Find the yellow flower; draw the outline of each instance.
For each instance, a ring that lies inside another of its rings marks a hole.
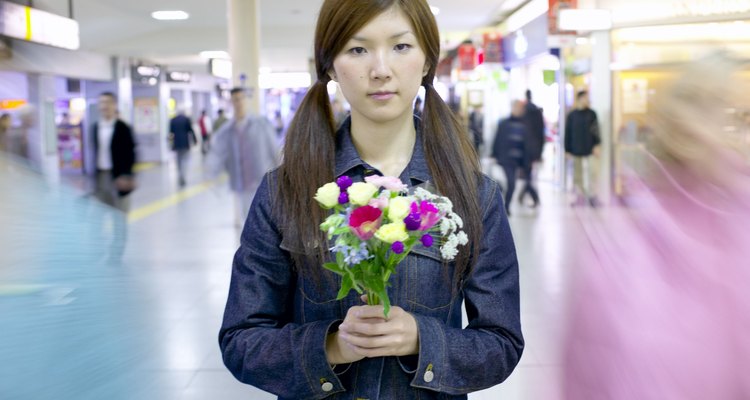
[[[335,183],[328,183],[318,189],[314,198],[326,209],[329,209],[334,207],[338,204],[338,200],[340,195],[340,191],[339,186]]]
[[[398,241],[402,242],[407,240],[409,236],[406,230],[406,227],[404,223],[399,221],[391,223],[381,226],[375,234],[376,238],[384,242],[391,244]]]
[[[355,205],[362,206],[367,205],[369,202],[377,192],[379,188],[374,185],[367,183],[359,182],[355,183],[347,190],[350,202]]]
[[[412,199],[405,197],[396,197],[390,201],[388,212],[388,218],[392,221],[402,221],[410,214]]]

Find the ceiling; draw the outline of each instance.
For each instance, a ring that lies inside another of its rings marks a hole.
[[[201,71],[206,71],[207,61],[200,58],[198,52],[206,50],[227,50],[227,0],[214,1],[194,0],[73,0],[73,17],[79,22],[82,50],[133,57],[173,67]],[[311,56],[315,21],[322,0],[259,0],[261,11],[261,67],[270,68],[275,71],[306,71]],[[437,18],[444,38],[451,41],[447,46],[455,46],[455,41],[468,37],[470,31],[487,25],[496,20],[505,6],[511,3],[518,4],[519,0],[430,0],[431,5],[439,7],[441,11]],[[33,0],[33,7],[68,17],[68,2],[60,0]],[[183,21],[157,21],[151,18],[150,13],[157,10],[184,10],[190,14],[190,19]],[[24,4],[27,0],[15,0]]]

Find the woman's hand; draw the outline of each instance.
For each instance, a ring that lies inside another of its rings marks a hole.
[[[342,347],[347,348],[347,352],[362,357],[402,356],[418,354],[419,348],[419,338],[417,324],[415,318],[401,308],[396,306],[391,307],[388,318],[385,319],[382,305],[378,306],[356,306],[349,309],[343,323],[339,327],[337,334],[337,339],[344,342]]]

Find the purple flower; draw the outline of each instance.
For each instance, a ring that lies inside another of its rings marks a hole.
[[[340,177],[339,177],[336,182],[339,187],[342,191],[346,191],[350,186],[352,186],[353,182],[351,178],[345,175],[344,175]]]
[[[345,204],[349,202],[349,198],[347,192],[343,191],[342,191],[339,196],[338,201],[341,205]]]
[[[391,250],[396,254],[402,254],[404,251],[404,244],[398,240],[391,245]]]
[[[426,234],[421,237],[421,241],[423,245],[423,246],[428,248],[432,246],[434,242],[434,238],[429,234]]]
[[[412,231],[418,230],[420,228],[421,224],[421,217],[419,213],[417,213],[411,212],[404,220],[404,222],[406,226],[407,230]]]

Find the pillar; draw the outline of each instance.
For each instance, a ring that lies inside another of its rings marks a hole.
[[[55,121],[55,102],[56,98],[55,77],[41,74],[29,73],[27,77],[28,81],[28,96],[31,106],[22,118],[27,135],[27,148],[28,156],[32,166],[36,168],[51,182],[58,182],[60,177],[59,158],[57,144],[57,129]]]
[[[591,84],[590,96],[592,109],[597,113],[601,137],[600,160],[598,171],[598,184],[595,188],[600,199],[605,204],[609,204],[612,198],[613,182],[613,166],[614,154],[612,120],[612,99],[613,95],[612,84],[612,73],[610,67],[612,59],[611,52],[611,31],[596,31],[591,34],[592,45]]]
[[[229,51],[232,62],[232,80],[234,85],[246,88],[249,96],[248,109],[250,113],[259,114],[261,110],[261,100],[262,94],[259,87],[258,79],[260,64],[260,9],[259,0],[228,0],[229,38]]]

